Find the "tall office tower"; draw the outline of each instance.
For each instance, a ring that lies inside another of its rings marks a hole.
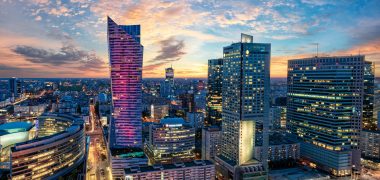
[[[242,33],[241,38],[241,42],[232,44],[223,48],[223,76],[222,99],[223,112],[222,113],[222,130],[221,153],[216,157],[219,178],[228,179],[239,179],[243,176],[250,176],[254,174],[262,178],[266,179],[266,165],[267,153],[264,149],[263,164],[253,159],[253,155],[255,143],[255,137],[256,127],[263,129],[264,135],[263,146],[268,148],[268,126],[270,83],[270,77],[269,72],[271,45],[264,43],[253,43],[253,37]]]
[[[161,84],[160,91],[161,97],[167,98],[169,99],[173,99],[174,97],[174,69],[171,67],[165,69],[165,79],[163,83]]]
[[[207,92],[206,121],[208,121],[204,124],[211,125],[219,125],[221,124],[222,116],[222,96],[223,66],[223,59],[210,59],[208,62],[208,73]]]
[[[361,126],[365,129],[374,130],[376,129],[376,120],[374,117],[374,107],[375,77],[375,70],[374,63],[370,62],[371,61],[366,61],[364,65],[364,89],[363,110],[363,126]]]
[[[108,38],[110,67],[113,114],[111,121],[110,136],[109,142],[111,147],[142,147],[142,112],[142,74],[143,52],[143,47],[140,42],[140,25],[117,25],[112,19],[108,17]]]
[[[9,97],[16,98],[20,97],[20,96],[22,93],[22,81],[17,78],[13,77],[8,80],[9,81],[8,86],[9,84],[8,93],[9,93]]]
[[[343,56],[339,57],[317,57],[301,59],[289,60],[288,65],[287,124],[289,131],[299,139],[301,140],[301,157],[309,161],[311,165],[331,173],[333,176],[346,176],[351,174],[352,170],[360,170],[360,154],[359,143],[363,110],[363,93],[364,79],[363,74],[365,63],[365,56]]]

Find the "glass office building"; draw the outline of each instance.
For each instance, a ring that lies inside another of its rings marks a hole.
[[[160,89],[160,93],[161,97],[167,98],[169,99],[173,99],[175,95],[174,92],[174,69],[171,67],[165,69],[165,78],[164,82],[161,83]]]
[[[255,132],[261,136],[264,147],[268,146],[267,132],[268,126],[270,83],[270,79],[269,72],[271,45],[264,43],[253,43],[253,37],[242,33],[241,38],[241,42],[232,44],[223,48],[223,63],[222,112],[222,129],[221,152],[215,159],[221,166],[221,172],[229,171],[220,178],[239,178],[242,172],[254,172],[263,175],[261,172],[266,170],[258,162],[253,159],[253,150],[255,143]],[[264,151],[264,159],[266,159],[267,151]]]
[[[219,125],[221,124],[222,116],[222,96],[223,66],[223,59],[211,59],[209,60],[208,61],[208,74],[207,93],[206,116],[207,114],[206,123],[204,124],[210,125],[214,125],[218,124]]]
[[[360,156],[359,143],[363,111],[363,74],[365,63],[365,56],[342,56],[340,57],[318,57],[290,60],[288,64],[287,124],[287,127],[291,133],[301,140],[301,157],[312,166],[329,172],[335,176],[343,176],[350,175],[353,167],[356,170],[360,170]]]
[[[112,19],[108,17],[108,39],[110,67],[112,99],[113,110],[112,117],[110,124],[110,137],[109,139],[110,147],[122,148],[127,147],[142,147],[142,122],[141,118],[142,100],[142,74],[143,52],[143,47],[140,42],[140,25],[117,25]]]

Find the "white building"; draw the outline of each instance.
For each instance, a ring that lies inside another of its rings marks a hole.
[[[207,160],[214,161],[215,156],[218,155],[218,154],[220,150],[220,140],[222,133],[221,135],[221,130],[220,128],[216,126],[212,126],[212,127],[203,128],[202,131],[202,158],[203,160]]]

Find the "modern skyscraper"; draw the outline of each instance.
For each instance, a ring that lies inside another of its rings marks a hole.
[[[223,59],[212,59],[208,60],[208,74],[207,93],[206,120],[206,124],[211,125],[216,125],[216,124],[220,125],[222,118],[222,96],[223,66]]]
[[[365,129],[375,130],[376,128],[376,120],[374,117],[374,108],[375,78],[375,70],[374,63],[370,62],[371,61],[366,61],[364,67],[364,89],[363,110],[363,126],[361,126]]]
[[[318,57],[290,60],[288,64],[287,125],[289,131],[301,140],[301,157],[309,161],[311,165],[328,172],[335,176],[346,176],[351,174],[352,170],[360,170],[360,154],[359,143],[363,110],[363,93],[364,79],[363,74],[365,63],[365,56],[342,56],[340,57]]]
[[[244,175],[253,173],[264,178],[266,177],[265,168],[262,166],[266,164],[267,155],[267,151],[264,151],[263,165],[253,158],[253,153],[255,142],[255,129],[261,129],[264,134],[263,146],[268,147],[268,127],[270,79],[269,72],[271,45],[264,43],[253,43],[253,37],[242,33],[241,38],[241,42],[232,44],[223,48],[223,77],[222,100],[223,107],[222,118],[222,130],[221,153],[216,158],[217,164],[219,164],[219,171],[223,174],[221,178],[226,179],[231,178],[238,179]]]
[[[13,100],[16,100],[14,99],[20,97],[20,96],[22,93],[22,81],[17,78],[13,77],[9,79],[9,84],[8,82],[9,87],[8,89],[9,97],[14,98]]]
[[[161,97],[167,98],[169,99],[173,99],[174,97],[174,69],[171,67],[165,69],[165,79],[163,83],[161,84],[160,91]]]
[[[108,17],[108,41],[109,51],[111,83],[112,96],[113,114],[110,125],[110,136],[109,141],[111,147],[142,147],[142,112],[142,74],[143,52],[143,47],[140,42],[140,25],[117,25],[112,19]]]

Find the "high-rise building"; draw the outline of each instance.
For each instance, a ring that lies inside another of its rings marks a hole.
[[[16,98],[20,97],[22,93],[23,89],[22,91],[22,81],[20,79],[13,77],[9,79],[9,84],[8,82],[9,87],[8,89],[9,97],[14,98],[13,101]]]
[[[253,43],[253,37],[242,33],[241,38],[241,42],[235,43],[223,48],[223,76],[222,99],[222,129],[221,152],[216,158],[218,174],[219,178],[228,179],[238,179],[244,176],[254,175],[266,179],[266,167],[267,151],[264,151],[264,161],[261,163],[254,159],[253,155],[255,143],[255,135],[256,129],[260,129],[263,139],[263,148],[268,147],[268,126],[269,104],[270,82],[269,72],[271,45],[266,43]]]
[[[220,127],[216,126],[209,126],[202,129],[202,159],[205,160],[209,160],[214,161],[214,158],[219,154],[220,150],[220,145],[221,131]]]
[[[208,72],[207,93],[206,116],[207,116],[206,120],[208,125],[216,125],[216,124],[220,125],[222,118],[222,96],[223,66],[223,59],[211,59],[209,60],[208,61]]]
[[[169,99],[173,99],[174,97],[174,69],[171,67],[165,69],[165,79],[163,83],[161,84],[160,91],[161,97],[167,98]]]
[[[113,114],[110,125],[110,135],[109,142],[111,147],[142,147],[142,98],[142,74],[143,52],[143,47],[140,42],[140,25],[117,25],[112,19],[108,17],[108,41],[109,51],[111,83],[112,98]]]
[[[309,162],[313,166],[326,171],[335,176],[346,176],[360,169],[360,153],[359,144],[361,127],[363,110],[364,76],[365,56],[357,56],[323,57],[316,57],[301,59],[289,60],[288,64],[287,125],[289,131],[301,141],[301,157]]]
[[[186,119],[192,127],[193,127],[197,130],[203,128],[204,126],[204,122],[205,116],[204,118],[204,113],[200,112],[187,112],[186,115]]]
[[[366,61],[364,65],[364,89],[363,110],[363,123],[362,121],[363,126],[361,126],[365,129],[369,129],[374,130],[376,129],[376,120],[374,117],[374,108],[375,78],[375,70],[374,63],[370,62],[371,61]]]
[[[193,127],[185,122],[183,118],[163,118],[160,123],[152,124],[150,125],[148,142],[147,140],[145,147],[146,153],[149,158],[150,164],[169,164],[179,162],[186,162],[194,160],[195,156],[193,152],[195,148],[195,131]]]

